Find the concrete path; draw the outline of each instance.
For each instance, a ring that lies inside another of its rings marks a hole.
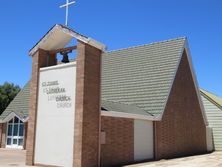
[[[18,150],[6,149],[0,149],[0,167],[7,167],[11,166],[9,167],[15,166],[24,167],[25,165],[25,155],[26,151],[22,150]]]
[[[193,156],[181,158],[174,159],[168,160],[164,160],[151,162],[134,165],[124,166],[127,167],[222,167],[222,152],[214,152],[214,153],[202,155],[197,156]]]
[[[222,152],[214,152],[214,153],[203,155],[180,158],[168,160],[164,160],[151,162],[141,164],[125,166],[126,167],[222,167]],[[0,149],[0,167],[14,167],[12,166],[19,167],[26,167],[25,164],[25,157],[26,151],[22,150],[1,149]]]

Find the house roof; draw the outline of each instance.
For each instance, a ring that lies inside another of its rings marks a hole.
[[[178,38],[175,39],[159,42],[114,51],[103,53],[102,58],[102,107],[107,110],[113,110],[123,112],[135,113],[149,116],[158,117],[163,113],[176,73],[180,61],[182,56],[182,53],[186,44],[186,38]],[[11,103],[2,115],[3,119],[9,112],[14,111],[19,113],[23,112],[25,117],[28,115],[29,85],[28,83],[24,88]]]
[[[220,97],[208,91],[201,89],[200,88],[200,92],[202,96],[203,96],[216,105],[220,108],[222,109],[222,97]]]

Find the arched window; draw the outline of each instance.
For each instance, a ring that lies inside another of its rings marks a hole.
[[[23,148],[24,138],[24,124],[19,118],[15,117],[11,119],[7,124],[7,130],[6,147],[9,148],[17,148],[21,149]]]

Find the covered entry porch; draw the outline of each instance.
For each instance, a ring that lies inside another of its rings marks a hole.
[[[1,129],[0,136],[0,144],[1,148],[16,149],[25,149],[26,141],[26,134],[27,120],[25,119],[20,118],[18,115],[13,112],[12,112],[0,122]]]

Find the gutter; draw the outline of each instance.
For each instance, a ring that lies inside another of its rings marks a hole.
[[[126,113],[114,111],[101,111],[101,116],[114,117],[122,118],[135,119],[143,120],[152,121],[160,121],[160,118],[154,116],[150,116],[137,114]]]

